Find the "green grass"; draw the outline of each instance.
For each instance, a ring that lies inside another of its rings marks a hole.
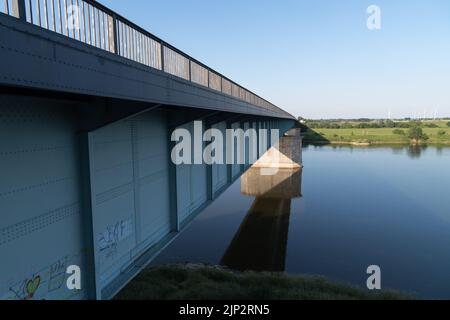
[[[404,131],[405,135],[395,134],[394,133],[395,128],[376,128],[362,129],[358,128],[344,129],[336,129],[317,128],[313,129],[308,129],[304,134],[304,141],[312,143],[352,143],[356,144],[360,143],[365,144],[407,144],[412,141],[408,138],[408,128],[397,128]],[[447,121],[433,121],[440,127],[436,128],[429,128],[423,127],[423,132],[430,138],[425,142],[428,144],[450,144],[450,127],[446,126]]]
[[[187,268],[183,266],[166,266],[157,268],[145,270],[115,297],[119,300],[199,300],[208,299],[212,300],[233,299],[258,299],[273,300],[286,299],[290,300],[307,299],[410,299],[413,297],[389,290],[371,291],[344,284],[332,282],[320,277],[290,276],[278,273],[234,272],[224,269],[204,266],[193,268]]]

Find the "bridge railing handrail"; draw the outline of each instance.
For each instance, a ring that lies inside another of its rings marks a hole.
[[[10,15],[48,30],[53,31],[73,39],[134,61],[179,77],[265,109],[275,113],[287,113],[268,101],[180,50],[108,8],[94,0],[0,0],[4,6],[0,8],[0,12]],[[200,69],[194,72],[206,71],[206,80],[201,76],[193,81],[192,74],[193,66]],[[220,88],[217,80],[220,76]],[[74,24],[76,28],[68,28]],[[237,87],[239,91],[235,93]]]

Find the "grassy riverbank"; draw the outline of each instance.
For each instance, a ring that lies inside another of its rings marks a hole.
[[[332,282],[320,277],[312,277],[290,276],[282,274],[248,272],[242,273],[216,267],[199,266],[191,267],[175,265],[177,266],[165,266],[153,269],[148,269],[144,271],[125,288],[119,293],[116,299],[121,300],[147,300],[151,299],[166,300],[193,300],[210,299],[214,300],[229,299],[264,299],[268,300],[289,299],[400,299],[407,299],[411,297],[391,291],[369,291],[345,284]]]
[[[304,143],[319,143],[367,145],[370,144],[410,144],[412,140],[409,135],[410,128],[406,127],[374,128],[359,128],[356,122],[352,128],[347,128],[344,126],[336,128],[324,128],[318,127],[310,128],[309,126],[304,134]],[[430,121],[426,122],[422,122],[419,126],[426,138],[419,141],[422,144],[431,144],[450,145],[450,128],[446,121]]]

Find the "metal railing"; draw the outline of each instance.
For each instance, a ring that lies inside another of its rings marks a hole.
[[[208,75],[209,83],[209,87],[217,91],[222,91],[222,80],[221,76],[210,70],[209,69]]]
[[[19,7],[18,6],[19,4],[17,0],[0,0],[0,12],[18,18],[20,17]]]
[[[164,57],[163,68],[164,71],[173,75],[177,76],[186,80],[190,80],[190,63],[189,58],[170,48],[163,46]]]
[[[112,11],[94,0],[0,0],[0,12],[17,18],[40,27],[60,34],[70,38],[159,70],[233,97],[273,112],[285,112],[271,103],[248,90],[179,50]]]
[[[207,69],[200,65],[192,61],[190,65],[191,69],[191,81],[204,86],[208,86],[208,69]]]

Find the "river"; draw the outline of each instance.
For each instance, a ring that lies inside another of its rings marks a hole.
[[[381,283],[383,288],[391,288],[415,294],[419,298],[450,298],[450,148],[394,146],[360,147],[338,146],[304,146],[303,151],[304,168],[300,171],[281,170],[277,177],[268,180],[250,169],[198,216],[188,228],[153,261],[152,265],[181,262],[190,262],[226,265],[233,269],[250,270],[282,271],[292,274],[322,275],[334,280],[342,281],[364,287],[368,276],[366,272],[368,265],[378,265],[381,269]]]

